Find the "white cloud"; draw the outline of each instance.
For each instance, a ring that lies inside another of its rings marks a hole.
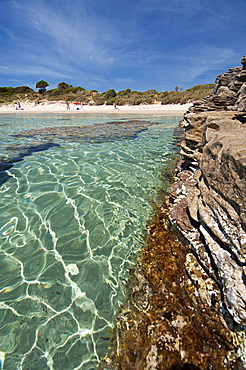
[[[196,79],[202,79],[203,76],[214,75],[212,82],[207,80],[207,83],[213,82],[217,76],[217,71],[226,72],[225,65],[228,65],[228,68],[235,66],[233,64],[236,57],[235,53],[232,49],[228,48],[224,48],[214,47],[207,45],[194,45],[189,47],[184,50],[180,50],[180,53],[178,58],[173,57],[173,62],[176,67],[178,62],[178,69],[172,72],[174,77],[176,75],[180,85],[185,86],[191,86],[195,84]]]
[[[68,15],[59,11],[59,9],[53,9],[45,4],[41,1],[35,1],[34,3],[28,2],[24,3],[26,12],[31,25],[40,36],[46,37],[48,45],[51,49],[55,50],[57,55],[65,61],[69,61],[75,64],[83,63],[90,64],[113,64],[118,57],[119,50],[116,51],[119,39],[116,30],[99,17],[92,16],[81,5],[77,10],[73,10],[72,14]]]
[[[0,31],[2,35],[2,55],[0,71],[2,76],[17,77],[40,75],[40,78],[47,78],[55,84],[58,79],[63,79],[72,84],[80,84],[103,89],[109,86],[121,89],[126,85],[136,89],[149,84],[153,87],[164,84],[161,80],[170,81],[171,87],[176,79],[178,85],[192,84],[193,80],[208,73],[210,78],[214,70],[224,69],[224,65],[233,66],[238,57],[235,53],[236,48],[232,35],[228,40],[223,38],[223,30],[227,27],[230,36],[230,24],[225,17],[230,17],[230,13],[225,11],[229,9],[229,0],[225,0],[225,5],[219,14],[215,12],[222,0],[212,4],[212,0],[172,0],[172,2],[165,0],[137,0],[130,4],[130,0],[123,3],[117,0],[112,11],[110,0],[106,0],[103,4],[97,0],[74,0],[70,2],[66,0],[0,0]],[[238,5],[241,0],[235,0]],[[2,14],[5,14],[6,23]]]
[[[18,37],[6,27],[4,27],[0,26],[0,30],[10,37],[12,40],[17,41],[18,41]]]
[[[6,66],[2,65],[1,67],[0,65],[0,72],[1,70],[4,72],[9,75],[17,75],[15,74],[22,75],[35,75],[61,77],[67,78],[69,76],[68,75],[58,72],[55,70],[43,67],[38,66],[21,65],[23,66],[17,65]]]
[[[156,11],[161,12],[164,14],[174,14],[174,13],[182,15],[184,17],[188,16],[192,16],[199,11],[206,9],[207,9],[208,5],[208,1],[204,0],[198,0],[194,1],[190,0],[171,0],[173,1],[165,0],[152,0],[151,2],[148,0],[144,0],[142,6],[138,8],[140,12],[151,12]]]

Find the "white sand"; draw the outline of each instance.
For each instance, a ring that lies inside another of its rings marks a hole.
[[[4,105],[0,106],[0,114],[7,113],[14,113],[18,114],[27,113],[40,113],[71,114],[69,113],[78,114],[144,114],[172,115],[183,115],[192,104],[188,104],[180,105],[179,104],[167,105],[156,104],[150,105],[120,106],[118,106],[115,110],[114,106],[109,105],[95,106],[83,105],[83,106],[70,103],[70,110],[67,110],[66,104],[63,102],[51,102],[41,103],[35,106],[35,103],[27,103],[23,102],[25,103],[21,103],[22,110],[16,110],[14,104]]]

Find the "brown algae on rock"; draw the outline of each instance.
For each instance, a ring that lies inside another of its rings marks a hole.
[[[137,262],[136,267],[132,269],[128,289],[127,299],[117,319],[111,348],[100,365],[100,369],[143,369],[147,370],[158,369],[219,369],[244,369],[243,361],[239,358],[245,338],[237,325],[230,330],[223,316],[221,303],[223,299],[218,284],[201,267],[187,245],[182,243],[170,229],[168,219],[169,207],[165,205],[158,211],[154,221],[148,228],[149,233],[147,242]]]

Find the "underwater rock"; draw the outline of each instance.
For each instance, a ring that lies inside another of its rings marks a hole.
[[[17,162],[22,161],[24,157],[30,155],[35,152],[43,151],[55,146],[59,146],[60,145],[52,142],[42,142],[44,143],[36,142],[32,142],[27,145],[19,144],[9,146],[5,148],[6,156],[4,156],[0,157],[0,185],[1,185],[9,179],[9,176],[6,171],[13,167],[14,163]]]
[[[151,126],[158,123],[148,121],[134,120],[129,121],[119,121],[104,123],[93,125],[93,130],[91,126],[70,126],[48,127],[37,129],[29,130],[14,136],[22,137],[39,138],[44,138],[47,140],[62,139],[85,140],[95,142],[101,142],[114,140],[118,140],[133,139],[141,132],[148,129]]]

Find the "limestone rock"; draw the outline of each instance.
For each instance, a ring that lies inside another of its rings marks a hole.
[[[238,93],[238,98],[235,104],[235,109],[241,111],[246,111],[246,81],[240,88],[239,92]]]
[[[243,66],[239,67],[232,68],[223,74],[219,75],[216,79],[216,86],[212,95],[208,97],[206,97],[202,100],[194,103],[190,110],[192,112],[202,112],[210,110],[229,110],[246,111],[246,95],[245,91],[246,89],[244,85],[246,81],[246,56],[243,56],[241,62]]]
[[[173,205],[170,215],[172,221],[197,252],[202,244],[197,243],[198,235],[210,257],[210,265],[207,258],[205,263],[209,269],[212,265],[222,289],[227,308],[235,321],[241,324],[246,324],[246,281],[245,277],[246,261],[246,124],[246,118],[244,113],[246,109],[246,56],[242,56],[242,67],[231,68],[225,73],[216,78],[217,85],[212,95],[200,102],[195,103],[185,115],[181,125],[186,135],[181,145],[181,152],[184,162],[183,166],[190,170],[188,179],[184,179],[181,185],[182,175],[178,174],[179,182],[179,191],[176,198],[172,198]],[[235,111],[241,111],[237,115]]]
[[[233,68],[217,77],[217,85],[212,96],[195,103],[185,115],[180,125],[184,131],[184,139],[179,146],[182,158],[177,167],[176,180],[169,190],[169,201],[168,208],[164,203],[156,214],[155,221],[149,226],[147,242],[135,267],[132,271],[127,299],[117,319],[111,349],[99,368],[112,370],[121,369],[195,369],[230,369],[239,370],[246,369],[246,208],[246,136],[245,91],[246,55],[242,59],[242,67]]]
[[[241,64],[243,65],[243,70],[245,70],[246,68],[246,56],[243,56],[241,60]]]
[[[170,214],[171,219],[182,233],[193,243],[191,233],[195,225],[200,233],[200,239],[204,241],[212,259],[211,263],[216,266],[216,273],[221,283],[227,308],[238,323],[246,324],[246,290],[243,266],[246,264],[246,126],[238,120],[233,111],[224,112],[190,113],[185,115],[186,124],[182,124],[185,129],[185,138],[181,146],[181,153],[190,164],[192,156],[197,162],[197,170],[185,171],[185,174],[178,174],[179,182],[179,189]],[[200,159],[196,154],[200,152]]]

